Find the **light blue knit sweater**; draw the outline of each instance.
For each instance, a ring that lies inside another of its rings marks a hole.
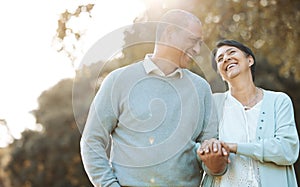
[[[115,70],[106,77],[92,103],[81,141],[81,152],[85,169],[94,186],[195,186],[199,186],[202,175],[201,163],[197,159],[196,150],[199,145],[198,142],[217,136],[217,118],[212,106],[212,97],[209,84],[202,78],[188,70],[183,69],[183,78],[169,78],[146,74],[142,61],[134,64]],[[112,138],[111,156],[106,155]]]

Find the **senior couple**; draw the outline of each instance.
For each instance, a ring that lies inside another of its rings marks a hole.
[[[297,161],[299,150],[299,143],[294,116],[293,105],[291,100],[286,93],[270,91],[257,87],[254,83],[254,75],[256,60],[251,50],[243,44],[233,40],[220,40],[212,53],[212,65],[228,85],[228,92],[212,94],[209,84],[201,77],[186,69],[193,57],[199,54],[203,38],[201,22],[196,16],[186,11],[177,9],[168,11],[161,19],[157,26],[154,53],[146,55],[144,60],[115,70],[105,78],[92,103],[81,140],[81,153],[84,166],[90,180],[94,186],[196,186],[211,186],[230,187],[234,186],[277,187],[296,187],[297,183],[293,165]]]

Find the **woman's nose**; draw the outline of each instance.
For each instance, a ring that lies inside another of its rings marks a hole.
[[[230,61],[231,59],[232,58],[228,55],[224,55],[224,62]]]

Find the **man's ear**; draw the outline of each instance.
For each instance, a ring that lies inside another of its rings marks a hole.
[[[174,33],[175,29],[173,25],[170,25],[166,26],[166,27],[164,31],[164,36],[169,42],[171,40],[172,36]]]
[[[169,40],[168,36],[169,37],[170,30],[170,26],[169,24],[164,26],[166,27],[162,29],[164,30],[160,30],[160,33],[155,33],[159,35],[155,36],[159,38],[156,38],[157,40],[161,42],[165,42]]]

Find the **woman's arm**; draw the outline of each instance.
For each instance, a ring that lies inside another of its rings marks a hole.
[[[232,145],[232,151],[242,155],[249,156],[253,158],[262,162],[272,162],[278,165],[290,165],[295,163],[298,157],[299,151],[299,141],[295,121],[294,116],[294,112],[292,102],[290,98],[285,94],[281,94],[275,99],[274,106],[274,124],[266,123],[262,128],[269,130],[273,128],[268,128],[269,124],[275,126],[273,136],[269,137],[262,137],[255,142],[251,143],[237,143],[236,146]]]

